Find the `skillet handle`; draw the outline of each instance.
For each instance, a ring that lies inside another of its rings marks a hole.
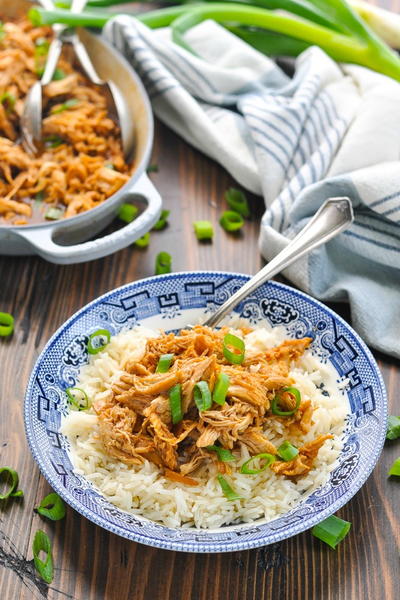
[[[26,232],[18,231],[19,235],[27,240],[30,245],[34,247],[36,253],[49,262],[60,264],[72,264],[94,260],[108,255],[126,247],[149,231],[157,221],[161,212],[162,202],[161,196],[148,178],[144,173],[135,184],[130,194],[144,197],[147,201],[148,205],[144,212],[135,220],[116,231],[101,238],[70,246],[63,246],[58,244],[52,239],[55,232],[51,229],[38,232],[32,231]]]

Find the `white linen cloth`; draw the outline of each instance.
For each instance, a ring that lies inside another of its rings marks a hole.
[[[328,197],[349,196],[352,200],[356,218],[351,228],[287,269],[284,274],[295,284],[320,300],[350,301],[353,325],[369,345],[400,358],[400,83],[359,66],[337,64],[317,47],[310,48],[296,59],[294,77],[290,78],[272,61],[214,22],[206,21],[188,32],[185,37],[197,54],[193,54],[171,42],[169,28],[153,32],[130,16],[119,16],[107,24],[103,35],[122,51],[142,78],[156,115],[191,144],[223,165],[243,187],[264,197],[266,208],[260,231],[260,249],[267,261],[279,252]]]

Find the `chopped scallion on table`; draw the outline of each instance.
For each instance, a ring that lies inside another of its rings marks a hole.
[[[193,225],[196,237],[199,241],[208,240],[212,240],[214,233],[213,227],[210,221],[194,221]]]
[[[148,247],[150,242],[150,234],[147,232],[141,237],[137,239],[134,243],[137,247],[142,248],[142,249]]]
[[[225,403],[226,397],[230,382],[229,376],[221,371],[217,378],[215,386],[213,392],[212,401],[222,406]]]
[[[167,220],[170,214],[170,210],[162,210],[160,216],[158,220],[155,224],[152,229],[157,231],[160,230],[164,229],[167,225],[168,224],[168,220]]]
[[[122,203],[118,210],[118,218],[126,223],[129,223],[133,221],[136,217],[138,213],[138,209],[136,206],[129,203]]]
[[[388,473],[389,476],[400,476],[400,457],[393,462],[393,463]]]
[[[279,457],[283,459],[285,461],[290,461],[294,459],[299,453],[299,450],[288,441],[284,441],[278,448],[277,450]]]
[[[218,481],[220,485],[224,495],[227,499],[227,500],[232,501],[243,499],[243,497],[236,493],[232,487],[231,487],[227,481],[222,475],[218,474],[217,477]]]
[[[212,399],[210,390],[207,381],[199,381],[194,387],[193,394],[195,403],[199,411],[199,412],[208,411],[212,404]]]
[[[246,218],[250,216],[250,212],[246,196],[243,192],[239,190],[234,188],[229,188],[225,193],[225,198],[229,207],[234,211],[239,214]]]
[[[172,265],[172,259],[169,253],[164,251],[159,253],[156,257],[155,266],[155,274],[157,275],[170,273]]]
[[[259,474],[272,464],[276,459],[274,455],[267,453],[261,453],[253,456],[244,463],[242,464],[240,472],[243,474],[247,474],[251,475],[255,474]],[[259,468],[251,468],[254,462],[260,462],[265,461]]]
[[[160,356],[156,369],[155,373],[166,373],[169,369],[173,360],[174,356],[174,354],[170,353],[172,354],[165,354]]]
[[[13,332],[14,328],[14,318],[11,314],[3,312],[0,312],[0,337],[6,337],[10,336]]]
[[[216,453],[218,457],[218,460],[222,462],[231,462],[236,460],[235,456],[228,450],[222,447],[215,445],[206,446],[206,450],[212,451]]]
[[[224,211],[220,218],[220,224],[226,231],[231,232],[235,232],[239,230],[243,227],[244,223],[243,217],[237,212],[232,210],[230,211]]]
[[[54,575],[54,571],[51,542],[46,533],[39,529],[36,533],[33,542],[33,554],[35,566],[39,574],[44,581],[49,584],[52,582]],[[45,559],[43,562],[39,557],[42,551],[45,555]]]
[[[89,337],[87,348],[89,354],[96,354],[103,350],[105,346],[109,343],[111,336],[110,332],[105,329],[100,329],[91,334]]]
[[[18,490],[19,478],[18,473],[13,469],[9,467],[2,467],[0,470],[0,480],[10,487],[3,493],[0,493],[0,500],[4,500],[10,497],[23,497],[23,490]]]
[[[181,390],[181,384],[176,384],[170,389],[169,394],[169,399],[172,421],[173,424],[177,424],[178,422],[182,421],[183,417],[182,409]]]
[[[298,409],[300,405],[301,401],[301,393],[297,388],[293,387],[284,387],[280,392],[276,394],[272,401],[271,406],[272,413],[278,416],[292,416]],[[295,407],[291,410],[286,411],[279,408],[279,401],[280,403],[282,393],[287,393],[294,397],[295,401]]]
[[[75,387],[70,387],[65,390],[69,403],[74,410],[82,411],[90,408],[91,404],[87,394],[83,389]]]
[[[311,531],[313,535],[327,544],[332,548],[335,549],[338,544],[346,537],[351,527],[351,523],[341,519],[332,514],[331,516],[326,519],[314,527]]]
[[[386,438],[388,440],[394,440],[400,437],[400,416],[396,416],[390,415],[388,418],[388,422]]]
[[[225,334],[223,342],[223,354],[227,361],[233,364],[240,364],[244,361],[245,355],[245,345],[243,340],[233,334]]]
[[[34,510],[42,516],[46,517],[54,521],[61,520],[65,515],[66,511],[64,502],[61,498],[57,493],[53,492],[53,493],[48,494]]]
[[[152,164],[148,165],[147,170],[146,168],[147,173],[158,172],[158,165],[154,163],[155,164]]]

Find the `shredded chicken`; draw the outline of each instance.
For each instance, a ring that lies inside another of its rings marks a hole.
[[[58,209],[57,214],[53,211],[52,218],[70,217],[97,206],[118,190],[129,178],[129,167],[124,161],[118,126],[108,113],[106,99],[100,88],[93,86],[63,55],[57,66],[57,78],[44,88],[43,107],[43,145],[37,157],[26,153],[21,144],[20,121],[27,92],[39,77],[44,66],[52,31],[50,27],[33,27],[27,19],[3,24],[0,40],[0,224],[25,224],[44,220],[50,208]]]
[[[98,402],[95,408],[99,418],[100,437],[107,452],[122,461],[135,464],[146,459],[154,463],[170,480],[196,486],[196,481],[186,476],[206,465],[214,465],[219,473],[231,473],[232,464],[224,462],[209,448],[216,445],[237,453],[245,447],[251,456],[263,453],[278,455],[277,447],[269,440],[265,431],[269,421],[277,420],[284,425],[290,435],[301,435],[309,431],[313,412],[310,400],[303,400],[292,416],[284,417],[272,414],[271,403],[274,396],[279,393],[280,406],[289,411],[296,408],[295,399],[284,389],[294,384],[289,375],[290,368],[310,344],[312,339],[289,340],[257,356],[257,363],[253,357],[236,366],[228,363],[223,353],[223,338],[229,329],[214,330],[200,325],[192,329],[181,331],[179,335],[165,334],[148,340],[143,357],[138,361],[128,361],[122,374],[112,387],[105,400]],[[288,477],[298,477],[310,472],[321,445],[333,436],[327,434],[303,445],[293,461],[276,460],[270,467],[278,474]],[[194,387],[200,381],[206,381],[211,394],[221,371],[229,377],[229,386],[224,404],[212,403],[208,410],[199,411],[194,400]],[[182,418],[174,425],[168,391],[178,383],[181,387],[181,402]],[[158,362],[162,354],[174,354],[173,362],[166,373],[156,372]]]

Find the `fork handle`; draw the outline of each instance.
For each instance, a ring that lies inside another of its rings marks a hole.
[[[55,36],[50,45],[48,53],[45,67],[44,72],[40,81],[42,86],[49,84],[52,80],[55,71],[57,66],[58,61],[60,57],[63,43],[62,40]]]

